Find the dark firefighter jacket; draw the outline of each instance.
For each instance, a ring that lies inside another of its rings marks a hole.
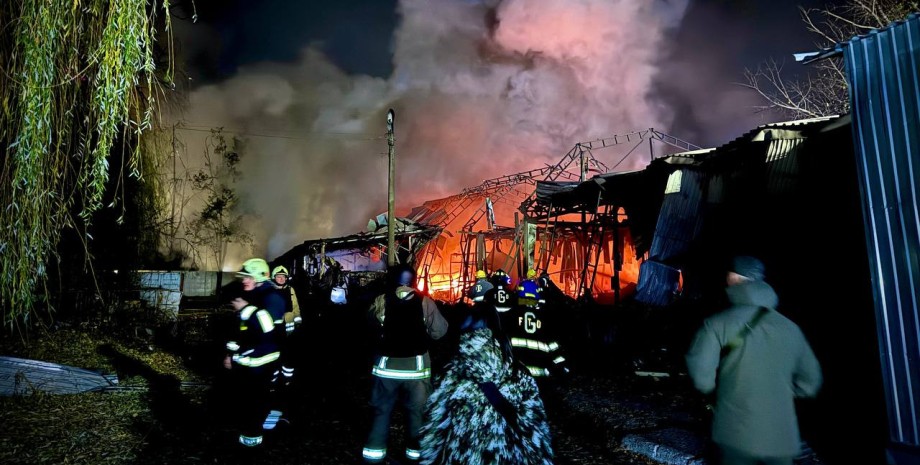
[[[238,365],[254,368],[260,367],[278,360],[280,356],[279,348],[280,336],[284,331],[283,325],[277,325],[276,321],[283,318],[284,308],[284,303],[282,298],[270,283],[266,281],[258,285],[253,291],[245,293],[243,297],[249,304],[239,312],[239,326],[236,336],[226,343],[226,347],[232,356],[232,360]]]
[[[428,339],[441,339],[446,334],[448,325],[433,300],[408,287],[400,287],[395,291],[377,297],[371,307],[372,320],[381,328],[381,337],[373,370],[375,376],[396,379],[429,379],[431,363],[428,353]]]
[[[516,304],[509,311],[499,312],[502,326],[510,340],[516,358],[528,368],[534,377],[542,377],[562,374],[567,371],[565,357],[562,355],[557,337],[557,323],[550,318],[550,313],[547,309]]]
[[[800,329],[791,321],[774,310],[779,300],[770,285],[760,280],[729,287],[726,292],[733,307],[706,320],[698,332],[687,356],[688,369],[696,387],[704,393],[716,393],[713,442],[759,457],[790,457],[799,454],[800,440],[794,404],[795,397],[811,397],[818,393],[822,380],[819,364]],[[763,318],[753,326],[740,345],[721,358],[722,349],[741,332],[742,328],[750,322],[761,307],[769,309]]]

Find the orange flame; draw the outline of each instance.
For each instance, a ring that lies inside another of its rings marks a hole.
[[[617,274],[614,269],[614,254],[616,249],[612,234],[607,235],[600,251],[593,249],[587,252],[576,236],[557,238],[556,244],[544,250],[539,240],[536,245],[536,260],[539,272],[547,272],[555,284],[565,293],[574,298],[579,294],[586,259],[590,262],[586,278],[593,279],[593,286],[590,291],[596,300],[603,303],[614,303],[615,275],[619,277],[619,289],[621,297],[631,295],[635,290],[638,280],[641,258],[637,257],[627,228],[620,228],[622,247],[621,268]],[[418,270],[419,280],[418,288],[436,299],[448,301],[458,301],[462,298],[467,287],[473,283],[475,270],[475,259],[469,259],[466,281],[464,283],[459,241],[444,246],[429,263],[421,263]],[[517,274],[518,265],[515,258],[497,250],[489,250],[486,266],[488,272],[503,267],[517,282],[520,278]],[[503,240],[500,248],[507,252],[511,241]],[[421,260],[428,255],[424,250],[419,256]]]

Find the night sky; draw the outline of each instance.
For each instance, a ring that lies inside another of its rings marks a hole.
[[[295,60],[302,48],[310,43],[322,43],[322,48],[333,61],[346,71],[384,77],[391,72],[390,53],[391,38],[398,21],[395,0],[351,0],[335,2],[320,0],[264,0],[257,2],[246,0],[197,0],[196,4],[198,16],[197,27],[214,29],[209,44],[182,44],[201,52],[190,56],[193,77],[203,80],[221,79],[233,75],[239,66],[262,61],[288,62]],[[819,0],[693,0],[678,36],[675,54],[680,55],[691,47],[708,46],[727,63],[736,65],[738,69],[753,66],[770,56],[785,57],[796,51],[811,48],[814,37],[805,30],[799,18],[798,6],[818,7],[829,2]]]
[[[257,2],[246,0],[198,0],[196,4],[199,19],[194,29],[205,29],[209,40],[204,43],[184,43],[191,77],[200,82],[220,80],[234,75],[240,66],[266,61],[279,62],[293,62],[305,46],[318,43],[331,60],[347,72],[382,77],[389,75],[392,69],[391,58],[391,39],[398,20],[395,0],[355,0],[331,2],[322,0],[264,0]]]
[[[819,7],[828,2],[819,0],[693,0],[680,27],[670,42],[670,60],[666,63],[657,87],[660,99],[675,110],[678,116],[674,127],[665,130],[703,145],[717,145],[758,124],[783,118],[773,114],[757,114],[736,108],[726,113],[725,105],[737,105],[734,97],[741,89],[735,84],[743,80],[743,71],[771,58],[786,62],[788,75],[805,71],[791,60],[791,53],[814,49],[814,36],[806,31],[800,19],[798,6]],[[356,0],[333,2],[318,0],[265,0],[257,2],[242,0],[199,0],[195,2],[199,22],[179,24],[180,51],[193,87],[221,81],[233,76],[241,67],[264,62],[293,63],[307,45],[318,46],[333,63],[348,73],[384,77],[391,75],[393,33],[399,22],[395,0]],[[690,74],[696,79],[683,79]]]

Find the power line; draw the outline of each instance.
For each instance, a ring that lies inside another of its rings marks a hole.
[[[312,137],[296,136],[280,134],[256,133],[247,131],[224,128],[218,128],[224,132],[253,137],[272,138],[294,140],[312,140],[336,137],[347,138],[352,140],[375,141],[383,140],[384,136],[380,136],[371,134],[355,133],[327,132],[306,132],[305,134],[318,136]],[[177,126],[176,130],[210,133],[219,127],[199,126]]]

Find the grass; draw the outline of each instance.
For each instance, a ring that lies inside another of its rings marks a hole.
[[[175,413],[170,407],[192,412],[206,400],[203,391],[192,391],[177,401],[178,391],[172,391],[170,380],[199,381],[199,377],[185,366],[180,356],[155,348],[139,338],[121,338],[99,331],[85,331],[77,329],[63,329],[45,333],[26,344],[16,338],[0,341],[0,354],[70,365],[106,373],[118,373],[120,386],[150,388],[145,390],[67,395],[54,395],[38,392],[28,396],[0,397],[0,464],[131,464],[144,462],[143,452],[163,435],[164,425],[163,412]]]
[[[26,345],[18,340],[8,340],[0,343],[0,353],[12,356],[63,364],[106,373],[119,373],[119,384],[124,385],[144,384],[144,378],[134,370],[125,370],[124,364],[118,361],[127,358],[148,366],[156,375],[173,376],[182,381],[196,381],[200,378],[185,366],[180,356],[154,348],[138,339],[128,341],[100,332],[86,332],[76,329],[64,329],[45,333]]]
[[[39,394],[23,397],[0,398],[0,463],[11,464],[125,464],[135,462],[137,452],[143,444],[144,438],[139,434],[138,425],[151,421],[149,408],[140,392],[110,394],[102,393],[91,393],[76,395],[56,395]]]

